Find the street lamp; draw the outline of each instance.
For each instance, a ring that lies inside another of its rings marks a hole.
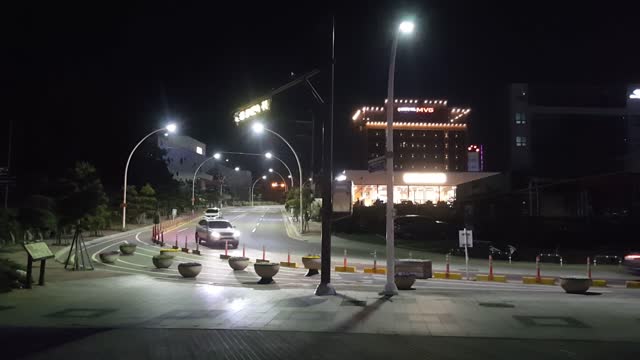
[[[170,133],[174,133],[177,129],[177,124],[171,123],[164,127],[153,131],[141,139],[135,146],[130,153],[126,163],[124,175],[123,203],[122,204],[122,230],[124,231],[126,228],[126,206],[127,184],[128,168],[133,154],[138,147],[148,138],[152,135],[159,132],[163,131],[167,131]]]
[[[240,167],[237,167],[237,166],[233,169],[237,172],[240,171]]]
[[[288,170],[289,174],[288,178],[290,179],[292,188],[294,185],[294,179],[292,173],[290,169],[284,161],[274,155],[270,152],[265,153],[265,155],[266,159],[270,159],[274,158],[282,163],[284,167]]]
[[[398,39],[401,34],[408,34],[413,32],[414,26],[413,22],[407,21],[403,21],[399,26],[393,38],[390,58],[388,80],[387,111],[386,138],[386,180],[387,188],[386,221],[386,244],[387,266],[387,276],[383,294],[389,296],[398,294],[397,287],[394,280],[395,270],[394,227],[394,170],[393,137],[394,85],[395,62]]]
[[[273,170],[274,169],[270,168],[267,170],[271,173],[274,173],[280,177],[285,185],[285,191],[288,191],[288,187],[287,187],[285,178],[278,172]]]
[[[256,180],[252,185],[250,193],[251,207],[255,206],[254,205],[253,197],[254,189],[254,188],[256,184],[260,179],[265,180],[268,178],[266,177],[268,176],[264,175],[263,176],[257,179]]]
[[[258,134],[263,133],[261,132],[266,131],[276,136],[282,140],[290,149],[293,153],[296,160],[298,166],[300,183],[299,194],[300,192],[299,201],[300,229],[300,233],[304,233],[304,216],[302,212],[303,208],[303,193],[302,189],[303,185],[302,170],[301,166],[300,161],[297,154],[291,145],[279,134],[265,127],[262,123],[257,122],[252,125],[253,131]]]

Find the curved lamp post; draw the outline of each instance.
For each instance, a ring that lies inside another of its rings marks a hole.
[[[254,205],[254,201],[253,198],[254,188],[258,181],[262,179],[262,180],[266,180],[268,176],[264,175],[263,176],[257,179],[256,180],[252,185],[250,193],[251,207],[255,206]]]
[[[295,157],[298,166],[300,183],[299,193],[300,193],[299,203],[300,209],[299,208],[300,224],[300,233],[304,233],[304,216],[302,211],[303,209],[303,195],[302,186],[303,178],[301,165],[297,154],[293,147],[279,134],[267,128],[261,123],[254,123],[252,126],[253,131],[258,134],[266,131],[276,136],[282,140],[290,149],[293,153]]]
[[[289,177],[291,181],[291,186],[294,187],[294,179],[292,173],[290,169],[284,161],[274,155],[270,152],[265,153],[265,155],[266,159],[271,159],[273,158],[281,162],[289,172]]]
[[[269,168],[268,171],[277,175],[280,176],[280,177],[285,185],[285,191],[288,191],[288,187],[285,179],[279,172],[275,171],[271,168]]]
[[[170,133],[174,133],[177,129],[177,124],[171,123],[165,127],[155,130],[148,134],[139,141],[134,147],[128,157],[125,168],[124,177],[123,199],[122,208],[122,230],[124,231],[126,228],[126,205],[127,186],[128,168],[132,157],[136,149],[148,138],[152,135],[159,132],[163,131],[167,131]]]
[[[409,21],[403,21],[399,26],[395,33],[392,44],[390,58],[388,79],[387,112],[386,137],[386,182],[387,188],[386,221],[386,244],[387,272],[386,283],[383,292],[384,295],[390,296],[398,293],[394,280],[395,272],[394,225],[393,211],[394,209],[394,175],[393,130],[394,96],[394,84],[395,62],[398,41],[401,34],[408,34],[413,32],[414,24]]]

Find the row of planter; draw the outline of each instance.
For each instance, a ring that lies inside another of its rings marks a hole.
[[[121,244],[118,250],[102,252],[99,254],[100,260],[104,263],[111,264],[116,262],[120,254],[125,255],[131,255],[135,253],[137,247],[136,244],[131,244],[126,242]]]

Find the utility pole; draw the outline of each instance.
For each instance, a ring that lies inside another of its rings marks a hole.
[[[331,50],[331,81],[329,117],[325,117],[322,135],[323,139],[322,174],[322,220],[321,243],[321,282],[316,289],[315,294],[319,296],[328,295],[335,295],[336,291],[330,283],[331,265],[331,245],[332,199],[333,149],[334,84],[335,56],[335,17],[332,17]]]
[[[12,135],[13,119],[10,119],[9,124],[8,145],[7,164],[6,173],[7,171],[7,176],[10,176],[11,155],[12,147]],[[4,207],[6,210],[8,207],[9,185],[9,184],[8,180],[5,186]]]

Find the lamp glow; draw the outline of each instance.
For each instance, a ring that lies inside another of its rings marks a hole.
[[[240,167],[235,167],[234,171],[235,170],[236,171],[240,171]]]
[[[403,33],[408,34],[413,32],[415,26],[413,22],[407,21],[403,21],[399,26],[399,30]]]
[[[266,154],[265,152],[265,156],[267,159],[271,159],[273,157],[272,153],[268,152]]]
[[[212,156],[217,160],[219,160],[221,158],[221,154],[220,153],[216,153]]]
[[[267,176],[265,175],[263,175],[262,178],[264,180],[266,180]]]
[[[271,173],[273,173],[273,169],[271,168],[270,168],[267,170]]]
[[[173,123],[171,123],[166,126],[167,131],[171,132],[169,133],[174,133],[177,129],[177,125]]]
[[[261,123],[254,123],[252,126],[252,130],[256,133],[262,133],[264,130],[264,125]]]

